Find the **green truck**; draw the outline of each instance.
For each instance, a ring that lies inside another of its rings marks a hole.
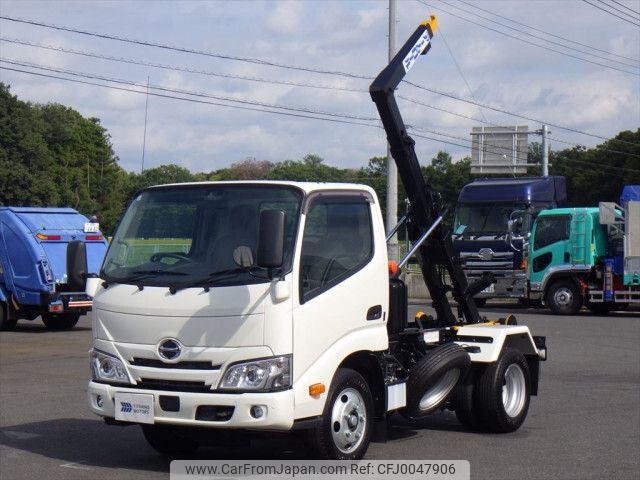
[[[556,314],[573,315],[585,306],[594,313],[605,314],[613,310],[625,309],[630,303],[640,305],[640,185],[625,186],[619,204],[611,202],[601,202],[598,208],[560,208],[544,210],[538,215],[531,233],[528,267],[528,296],[530,300],[541,300]]]

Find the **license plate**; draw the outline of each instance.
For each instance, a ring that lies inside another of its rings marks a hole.
[[[479,293],[489,294],[493,294],[495,291],[495,284],[492,284],[486,288]]]
[[[89,223],[84,223],[84,233],[97,233],[99,230],[99,223],[91,222],[87,222]]]
[[[150,394],[115,393],[115,416],[116,420],[139,423],[154,423],[154,396]]]

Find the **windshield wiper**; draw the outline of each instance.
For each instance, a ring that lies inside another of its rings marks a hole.
[[[259,267],[252,266],[250,267],[238,267],[230,269],[220,270],[211,272],[205,277],[193,282],[187,284],[175,285],[170,287],[170,292],[174,293],[182,289],[198,287],[204,287],[206,292],[209,286],[214,285],[217,281],[221,281],[227,276],[242,273],[247,273],[252,276],[260,279],[269,280],[269,277],[262,277],[251,272],[251,270]],[[217,278],[222,277],[224,278]]]
[[[120,279],[114,278],[117,282],[134,282],[141,279],[156,275],[163,275],[184,276],[188,275],[188,273],[176,271],[159,269],[143,269],[131,271],[134,275],[121,278]]]

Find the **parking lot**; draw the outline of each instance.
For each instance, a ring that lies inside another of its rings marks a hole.
[[[388,443],[373,443],[367,454],[368,459],[469,459],[473,479],[637,479],[640,471],[640,311],[630,311],[599,318],[586,312],[574,317],[555,317],[544,310],[524,309],[509,305],[494,305],[482,311],[494,319],[514,310],[520,323],[530,326],[534,335],[547,335],[549,359],[543,366],[539,396],[532,399],[528,418],[520,431],[506,435],[488,435],[465,432],[450,412],[437,413],[417,424],[408,424],[399,416],[394,416]],[[87,353],[92,340],[89,319],[83,318],[76,329],[69,332],[48,332],[40,321],[20,322],[16,331],[0,333],[0,476],[4,479],[50,478],[71,479],[105,478],[134,479],[168,478],[169,461],[157,455],[146,443],[137,427],[109,427],[88,411],[85,395],[89,372]],[[255,440],[249,446],[201,450],[197,458],[292,458],[305,457],[304,443],[283,438],[267,441]],[[420,307],[411,306],[412,314]]]

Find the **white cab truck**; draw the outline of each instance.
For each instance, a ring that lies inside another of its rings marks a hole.
[[[543,337],[532,337],[527,327],[515,325],[511,316],[493,323],[479,317],[472,295],[492,279],[469,286],[453,254],[450,237],[441,227],[442,214],[422,176],[412,175],[418,163],[399,116],[391,121],[380,100],[395,106],[392,92],[418,55],[427,51],[435,28],[435,18],[422,24],[371,87],[371,92],[384,124],[411,203],[408,231],[434,302],[436,317],[420,315],[408,323],[406,287],[388,261],[385,229],[376,193],[366,185],[292,182],[215,182],[154,186],[138,193],[126,211],[114,235],[99,278],[87,280],[87,289],[93,297],[93,346],[89,354],[93,377],[88,385],[88,401],[92,411],[114,425],[140,424],[150,445],[163,454],[191,453],[202,444],[219,442],[223,433],[306,431],[313,447],[325,459],[356,459],[364,456],[375,429],[385,426],[390,414],[397,411],[414,420],[442,408],[451,408],[468,428],[508,433],[520,427],[527,414],[530,396],[537,393],[540,360],[547,356]],[[453,314],[445,292],[452,291],[459,313]],[[443,284],[444,270],[452,280],[451,286]]]

